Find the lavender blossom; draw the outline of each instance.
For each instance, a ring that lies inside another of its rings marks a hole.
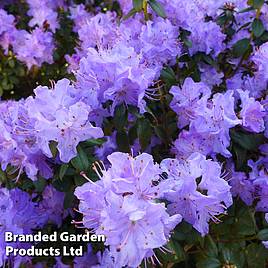
[[[229,185],[221,176],[221,168],[219,164],[210,160],[206,160],[204,156],[198,153],[194,153],[187,160],[165,159],[161,162],[161,169],[167,173],[168,177],[173,183],[173,187],[168,190],[165,194],[165,198],[169,201],[168,210],[172,215],[175,214],[180,213],[184,219],[188,222],[204,236],[209,232],[209,221],[212,220],[218,222],[217,216],[226,212],[226,208],[232,204],[232,199]],[[196,179],[201,178],[199,183]]]
[[[264,131],[265,127],[264,126],[264,122],[263,118],[265,115],[265,110],[263,106],[257,101],[253,98],[249,98],[249,92],[247,91],[238,90],[239,94],[240,94],[242,110],[240,111],[240,115],[242,118],[242,124],[247,130],[258,133]]]
[[[84,214],[83,223],[85,227],[94,229],[97,234],[105,234],[107,240],[104,244],[109,245],[111,254],[114,259],[117,266],[120,267],[127,265],[131,267],[135,267],[139,265],[144,258],[148,258],[154,256],[153,249],[160,247],[167,243],[170,231],[181,221],[181,216],[178,214],[171,217],[167,214],[164,204],[155,202],[155,198],[159,197],[167,187],[166,183],[160,181],[158,185],[154,186],[153,182],[160,180],[160,170],[157,164],[154,164],[152,157],[144,153],[134,158],[128,154],[120,153],[113,153],[108,158],[112,166],[107,170],[101,169],[100,180],[95,183],[91,182],[87,183],[76,189],[75,194],[80,201],[79,211]],[[96,172],[100,172],[95,167]]]

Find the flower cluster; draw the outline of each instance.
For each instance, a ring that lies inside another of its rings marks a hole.
[[[56,142],[59,153],[60,161],[67,162],[76,156],[76,147],[79,142],[92,138],[99,138],[103,136],[102,130],[98,127],[94,127],[90,122],[90,116],[91,108],[75,96],[75,88],[71,85],[69,80],[64,79],[56,83],[54,88],[49,90],[47,87],[38,87],[35,91],[35,97],[30,97],[19,102],[10,101],[0,103],[1,116],[0,118],[2,135],[0,140],[1,160],[2,169],[5,170],[9,164],[16,168],[18,172],[17,178],[19,179],[22,171],[25,171],[29,178],[35,180],[39,170],[41,176],[47,178],[51,178],[52,172],[47,158],[52,158],[52,154],[50,146],[52,142]]]
[[[1,26],[0,31],[0,44],[7,54],[9,48],[12,47],[13,51],[17,57],[20,61],[24,62],[29,69],[34,65],[39,67],[45,62],[49,63],[53,63],[53,52],[55,48],[52,33],[46,31],[42,28],[34,28],[32,32],[28,32],[24,30],[20,30],[15,27],[15,18],[13,15],[9,15],[4,9],[0,9],[0,22]],[[44,7],[42,10],[46,10]]]
[[[230,165],[231,174],[230,185],[232,186],[232,190],[233,196],[238,196],[248,205],[252,205],[255,200],[256,202],[256,210],[258,211],[267,212],[268,207],[267,204],[268,193],[267,176],[267,171],[268,165],[267,158],[260,158],[256,163],[250,160],[248,164],[252,169],[252,170],[248,175],[243,172],[238,172],[234,171],[233,167]]]
[[[37,26],[42,28],[44,26],[50,28],[54,33],[57,28],[59,28],[59,24],[57,20],[57,15],[58,17],[56,10],[58,7],[63,6],[64,1],[60,0],[54,1],[50,0],[42,1],[31,0],[27,0],[27,2],[29,6],[29,10],[27,13],[28,16],[32,17],[32,18],[29,23],[29,26],[32,27]]]
[[[163,247],[167,242],[171,231],[181,220],[181,216],[179,213],[169,216],[163,203],[156,202],[168,188],[169,182],[161,181],[161,171],[158,165],[154,163],[152,156],[148,154],[144,153],[136,157],[123,153],[118,152],[107,156],[111,166],[109,169],[102,169],[98,171],[98,167],[95,167],[97,172],[101,172],[99,181],[95,182],[89,182],[76,189],[75,194],[80,201],[79,211],[83,214],[83,224],[86,228],[93,229],[96,234],[104,234],[106,237],[106,245],[108,245],[111,253],[118,267],[122,267],[126,265],[130,267],[135,267],[139,265],[144,258],[148,259],[154,256],[153,249]]]
[[[16,234],[31,234],[34,230],[42,228],[48,222],[60,225],[65,215],[63,208],[63,194],[57,191],[52,186],[47,186],[44,191],[43,199],[39,202],[33,202],[34,197],[23,191],[18,189],[14,189],[10,191],[4,188],[0,189],[1,205],[0,216],[0,228],[1,232],[0,239],[0,263],[1,267],[9,258],[5,255],[5,245],[12,245],[18,247],[27,248],[30,243],[11,242],[5,242],[4,236],[7,231]],[[20,264],[20,257],[15,257],[12,262]]]
[[[221,168],[219,164],[210,160],[206,160],[205,156],[198,153],[195,153],[185,160],[180,162],[178,159],[166,159],[161,162],[161,168],[167,174],[169,179],[173,182],[173,186],[169,191],[165,193],[165,197],[169,202],[168,209],[171,214],[175,214],[180,213],[186,221],[190,223],[203,235],[208,234],[208,223],[211,218],[215,223],[219,221],[216,216],[222,214],[232,203],[231,188],[221,175]]]
[[[184,127],[185,125],[189,125],[189,130],[181,132],[174,144],[175,150],[178,156],[185,159],[192,153],[199,152],[205,155],[212,155],[216,153],[219,153],[227,157],[232,156],[228,150],[230,143],[229,129],[239,125],[241,122],[236,115],[234,109],[234,102],[233,91],[228,91],[224,94],[218,93],[214,95],[212,99],[210,99],[210,91],[202,82],[196,83],[188,78],[185,81],[181,89],[177,87],[172,87],[170,93],[174,95],[171,106],[178,115],[184,115],[179,118],[179,127]]]

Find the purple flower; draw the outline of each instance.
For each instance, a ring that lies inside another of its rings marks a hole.
[[[200,64],[201,77],[201,81],[207,85],[211,88],[215,85],[220,85],[224,76],[225,75],[221,72],[218,72],[215,68],[205,64]]]
[[[241,122],[237,117],[234,110],[234,99],[232,91],[228,91],[224,94],[218,93],[214,95],[212,100],[209,101],[204,98],[199,101],[201,102],[196,112],[198,115],[190,124],[190,130],[193,128],[199,133],[203,135],[206,140],[205,134],[210,140],[211,138],[214,142],[210,144],[212,144],[213,148],[213,152],[220,153],[227,157],[231,155],[227,148],[230,142],[229,129],[237,125]]]
[[[225,35],[221,32],[221,28],[215,23],[211,21],[207,22],[197,22],[195,26],[196,27],[192,27],[191,32],[191,38],[190,38],[193,44],[191,48],[189,49],[191,54],[192,55],[197,52],[199,51],[204,52],[207,54],[213,53],[213,54],[217,55],[222,51],[223,51],[225,47],[224,44]]]
[[[7,52],[9,47],[12,43],[13,42],[16,35],[15,20],[14,16],[13,15],[9,15],[4,9],[0,9],[0,46],[2,46],[6,54]]]
[[[258,69],[258,72],[262,74],[263,80],[264,78],[266,82],[268,79],[268,74],[267,76],[268,68],[268,55],[267,57],[268,49],[268,44],[266,43],[264,43],[257,49],[252,57],[252,59],[256,65]]]
[[[242,124],[247,130],[258,133],[264,131],[264,122],[263,118],[265,115],[265,110],[261,103],[257,101],[253,98],[249,97],[249,93],[248,91],[238,90],[241,100],[241,104],[242,110],[240,111],[240,115],[242,118]]]
[[[163,203],[156,203],[155,198],[160,197],[167,188],[167,183],[161,180],[160,174],[161,172],[157,164],[154,164],[152,156],[144,153],[134,158],[126,153],[114,153],[107,157],[112,166],[106,170],[102,168],[98,171],[97,167],[94,168],[101,179],[95,183],[89,182],[76,189],[75,194],[80,201],[79,211],[84,214],[83,223],[85,227],[94,229],[97,234],[104,234],[106,237],[105,245],[109,246],[111,254],[118,268],[126,265],[132,267],[138,266],[144,258],[154,256],[153,249],[161,247],[167,243],[170,231],[182,220],[180,215],[169,216]]]
[[[71,55],[65,55],[65,58],[68,64],[68,72],[71,73],[77,71],[79,68],[79,63],[81,59],[81,56],[79,52],[70,56]]]
[[[234,197],[238,196],[244,201],[246,205],[251,206],[254,200],[254,196],[255,188],[252,180],[250,180],[244,172],[236,172],[232,163],[229,168],[230,174],[228,177],[230,177],[229,184],[230,184],[232,188],[231,189],[232,194]]]
[[[258,72],[254,72],[254,76],[244,75],[242,73],[238,73],[230,79],[227,80],[227,88],[231,90],[235,90],[240,89],[247,90],[250,92],[250,96],[257,98],[261,97],[265,91],[267,85],[267,81],[263,79],[263,75]]]
[[[81,268],[92,267],[96,267],[94,266],[98,263],[98,259],[97,256],[93,254],[92,248],[90,244],[88,244],[87,248],[87,252],[81,257],[76,257],[74,260],[74,268]]]
[[[186,78],[182,87],[174,86],[170,89],[170,93],[174,96],[172,101],[169,106],[177,113],[179,118],[178,127],[182,128],[190,123],[192,119],[196,118],[196,110],[199,104],[199,99],[204,96],[209,97],[210,95],[210,90],[203,82],[196,83],[190,78]]]
[[[219,164],[210,160],[206,160],[204,156],[198,153],[194,153],[187,160],[165,159],[161,162],[161,167],[162,171],[167,173],[168,179],[173,183],[173,187],[166,191],[165,197],[170,203],[168,206],[168,210],[172,215],[180,213],[184,219],[188,222],[203,235],[207,234],[209,230],[209,221],[212,220],[218,223],[217,215],[225,213],[226,208],[232,204],[232,199],[230,191],[230,187],[226,181],[221,176],[221,168]]]
[[[104,183],[103,181],[97,181],[96,183],[90,184],[92,183],[87,183],[81,186],[76,188],[75,193],[76,197],[78,198],[80,202],[79,207],[79,212],[83,214],[83,225],[88,228],[93,229],[94,229],[98,228],[101,224],[101,215],[102,211],[105,207],[105,194],[106,190],[105,187],[107,187]]]
[[[152,249],[158,248],[164,245],[168,242],[168,237],[169,233],[181,220],[181,216],[177,215],[170,217],[167,213],[163,204],[158,204],[149,202],[139,199],[134,195],[128,195],[124,197],[113,193],[114,192],[107,192],[106,199],[109,205],[105,210],[105,216],[102,220],[102,223],[97,233],[105,234],[107,239],[106,244],[110,246],[111,253],[119,267],[127,265],[131,267],[137,267],[141,262],[143,258],[147,258],[153,255]]]
[[[76,257],[74,260],[74,268],[85,268],[89,267],[94,268],[104,268],[102,267],[109,268],[116,268],[116,264],[115,264],[110,252],[106,249],[105,250],[103,253],[99,252],[96,254],[93,253],[91,245],[89,243],[86,254],[82,257]]]
[[[265,115],[264,119],[265,129],[264,134],[267,138],[268,136],[268,97],[266,97],[266,98],[262,103],[262,104],[265,109],[266,114]]]
[[[108,50],[99,50],[98,52],[94,49],[88,49],[87,57],[82,59],[80,62],[80,67],[76,74],[77,80],[77,87],[82,90],[87,90],[87,94],[91,95],[91,102],[93,106],[100,103],[104,103],[109,100],[113,100],[113,108],[118,104],[124,102],[128,104],[134,104],[143,110],[144,106],[143,97],[147,94],[146,91],[151,83],[152,83],[156,73],[142,64],[140,64],[138,55],[135,52],[133,48],[125,46],[124,44],[119,44]]]
[[[30,33],[22,30],[18,31],[18,35],[15,40],[13,46],[14,51],[18,59],[23,62],[27,65],[28,69],[35,65],[39,67],[45,62],[49,63],[49,64],[53,63],[53,52],[55,47],[54,45],[52,33],[43,31],[39,28],[36,28]]]
[[[84,26],[86,25],[92,16],[89,12],[86,11],[86,8],[84,4],[81,4],[77,5],[69,7],[69,8],[71,15],[69,16],[74,22],[74,31],[77,32]]]
[[[251,179],[253,179],[253,183],[255,187],[255,194],[257,198],[258,196],[258,202],[256,206],[256,209],[257,211],[268,212],[268,188],[267,177],[268,177],[265,170],[261,169],[256,177],[252,174],[251,175]]]
[[[5,254],[5,246],[9,244],[16,248],[25,248],[28,244],[16,242],[8,243],[4,241],[4,234],[7,230],[15,234],[31,234],[33,229],[38,228],[43,226],[44,222],[43,223],[44,218],[39,216],[37,212],[36,204],[32,202],[32,199],[30,195],[18,189],[14,189],[10,191],[2,187],[0,190],[0,253],[0,265],[9,258]],[[18,263],[22,261],[22,258],[11,258],[12,262]],[[28,261],[28,258],[23,259],[24,262]]]
[[[0,23],[1,21],[0,28],[0,36],[6,32],[12,31],[14,27],[15,21],[15,19],[13,15],[9,15],[4,9],[0,9]]]
[[[114,132],[109,136],[107,136],[105,137],[107,141],[98,148],[95,149],[95,153],[98,159],[106,163],[108,162],[107,160],[107,156],[111,154],[116,151],[117,146],[116,141],[116,132]]]
[[[57,142],[57,147],[59,151],[60,159],[64,162],[69,162],[77,153],[76,148],[79,142],[92,138],[99,138],[103,136],[103,133],[101,129],[92,125],[89,121],[89,114],[91,111],[91,107],[80,101],[76,101],[71,95],[74,89],[66,78],[62,80],[58,81],[53,90],[49,90],[45,87],[39,87],[35,90],[36,98],[34,99],[29,99],[29,108],[31,112],[31,116],[36,119],[35,129],[37,133],[37,138],[42,150],[48,157],[52,157],[52,156],[49,146],[50,141],[54,141]]]
[[[184,28],[190,28],[191,25],[196,23],[202,21],[205,16],[205,13],[201,12],[200,11],[200,7],[194,2],[190,2],[186,0],[181,1],[173,0],[160,0],[161,3],[165,9],[166,13],[168,17],[173,23],[174,24]]]
[[[29,26],[32,27],[36,26],[36,25],[42,28],[46,23],[52,31],[53,32],[55,32],[58,27],[59,29],[59,25],[57,19],[57,12],[53,9],[55,9],[57,5],[53,6],[49,3],[53,1],[49,1],[45,0],[46,1],[27,0],[28,3],[30,8],[27,13],[28,16],[32,17],[32,18],[29,23]]]
[[[53,187],[50,185],[45,188],[45,189],[42,194],[42,199],[39,203],[38,208],[38,214],[40,215],[40,219],[42,217],[46,218],[44,220],[45,223],[50,222],[56,224],[59,228],[62,222],[62,221],[66,216],[66,211],[64,211],[64,205],[63,207],[64,201],[64,197],[65,197],[64,193],[58,191]]]
[[[45,144],[45,150],[47,151],[50,141],[55,141],[58,143],[57,147],[59,151],[60,159],[64,162],[68,162],[77,155],[76,147],[80,141],[84,141],[91,138],[99,138],[103,136],[103,133],[101,129],[93,126],[88,119],[88,108],[83,102],[79,102],[69,107],[69,110],[61,110],[55,111],[56,120],[51,121],[44,118],[39,121],[36,127],[39,133],[39,138],[42,139]]]
[[[107,157],[111,165],[110,169],[105,173],[103,177],[108,179],[110,176],[112,181],[117,187],[112,190],[118,194],[122,194],[125,192],[130,192],[134,193],[140,197],[144,199],[159,198],[163,195],[163,191],[169,186],[164,182],[160,183],[158,187],[153,187],[153,182],[158,182],[160,179],[161,170],[159,168],[158,164],[155,164],[152,156],[146,153],[141,154],[134,158],[127,154],[123,153],[116,152]],[[113,188],[113,183],[111,185]]]
[[[18,170],[17,179],[19,179],[21,172],[25,171],[29,178],[35,180],[39,169],[40,175],[46,178],[51,178],[52,173],[45,156],[43,155],[37,142],[36,130],[34,128],[35,120],[31,119],[26,108],[25,101],[23,100],[17,102],[12,101],[8,102],[2,102],[0,105],[1,116],[0,114],[0,124],[3,135],[0,139],[0,150],[1,154],[0,158],[2,170],[6,170],[8,163],[15,168],[14,173]]]
[[[153,64],[161,68],[161,65],[171,60],[173,62],[180,53],[180,48],[178,40],[178,36],[179,32],[177,27],[173,26],[169,20],[159,18],[153,22],[148,20],[147,24],[142,27],[142,31],[140,37],[141,42],[140,45],[141,52],[145,61],[147,61],[149,65]]]
[[[183,119],[183,124],[179,121],[179,127],[183,127],[186,123],[190,123],[189,131],[182,131],[174,144],[173,151],[177,154],[177,158],[181,158],[185,159],[194,152],[199,152],[205,155],[213,155],[219,153],[227,157],[231,156],[230,152],[227,149],[230,143],[229,129],[237,125],[241,122],[237,117],[234,110],[234,100],[232,91],[228,91],[224,94],[215,94],[211,100],[209,100],[209,94],[201,97],[197,95],[200,99],[194,99],[195,94],[200,91],[205,89],[202,87],[196,86],[196,84],[190,83],[196,87],[196,92],[192,88],[191,92],[194,92],[192,98],[189,92],[183,94],[183,89],[179,94],[175,91],[176,87],[171,90],[175,96],[174,99],[171,103],[173,109],[177,111],[179,119],[182,113]],[[177,97],[182,102],[177,105]],[[189,117],[188,118],[184,116],[185,114]],[[192,99],[190,103],[188,99]],[[188,83],[192,80],[188,80],[187,83]],[[203,92],[209,92],[208,90]],[[184,103],[186,100],[186,106]]]
[[[104,13],[100,13],[93,17],[87,19],[87,20],[78,31],[79,39],[81,42],[82,50],[87,51],[88,48],[94,48],[96,47],[101,48],[105,48],[114,44],[115,44],[118,36],[117,30],[117,26],[115,22],[116,14],[111,12]]]
[[[133,5],[131,1],[125,0],[120,0],[118,1],[122,10],[124,14],[124,15],[128,14],[128,12],[132,9]]]

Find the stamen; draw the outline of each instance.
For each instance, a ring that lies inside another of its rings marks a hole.
[[[163,265],[162,264],[157,257],[155,253],[153,256],[155,258],[159,265]]]
[[[174,254],[174,251],[173,251],[169,249],[164,246],[163,246],[158,249],[160,249],[169,253]]]
[[[94,182],[91,180],[90,181],[90,177],[89,179],[83,170],[82,172],[81,170],[80,175],[90,182],[91,183],[97,186],[100,186]]]

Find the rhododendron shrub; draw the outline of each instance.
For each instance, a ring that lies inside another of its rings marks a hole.
[[[266,267],[268,263],[268,39],[268,3],[262,0],[203,1],[195,0],[105,0],[101,1],[29,0],[2,0],[0,4],[0,248],[0,267],[96,267],[102,268],[171,267]],[[40,248],[60,248],[66,245],[63,241],[51,242],[5,242],[4,232],[22,235],[33,235],[40,231],[45,234],[68,232],[77,235],[88,233],[105,236],[105,242],[78,241],[67,246],[83,247],[83,256],[6,256],[5,249],[9,246],[26,250],[34,246]]]

